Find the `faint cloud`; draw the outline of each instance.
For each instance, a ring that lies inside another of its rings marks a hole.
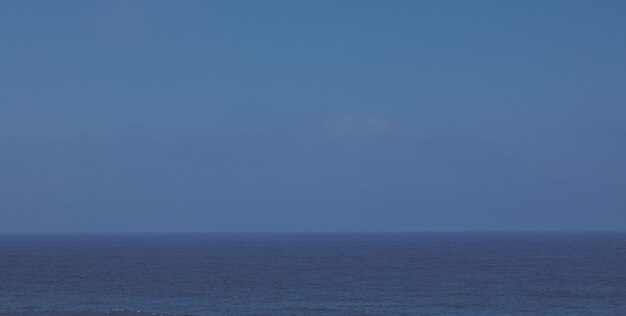
[[[337,115],[325,119],[322,125],[323,132],[327,135],[333,137],[366,137],[382,135],[390,132],[392,128],[392,124],[390,120],[379,116],[361,115]]]

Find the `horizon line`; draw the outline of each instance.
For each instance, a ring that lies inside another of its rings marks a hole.
[[[142,231],[138,230],[136,231],[0,231],[0,235],[17,234],[82,234],[86,235],[91,234],[144,234],[148,235],[153,234],[173,235],[190,234],[288,234],[460,234],[469,233],[486,234],[505,234],[510,233],[514,234],[519,233],[523,234],[544,233],[626,233],[626,230],[228,230],[194,231]]]

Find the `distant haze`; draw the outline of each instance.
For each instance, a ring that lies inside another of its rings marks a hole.
[[[415,231],[626,230],[626,1],[1,1],[0,6],[0,232],[235,231]]]

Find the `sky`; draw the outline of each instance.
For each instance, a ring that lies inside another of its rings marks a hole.
[[[0,232],[134,232],[319,231],[626,231],[626,1],[103,1],[0,1]]]

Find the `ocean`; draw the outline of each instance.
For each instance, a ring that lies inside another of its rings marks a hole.
[[[191,315],[626,315],[626,234],[615,233],[257,233],[217,233],[213,234],[0,234],[0,315]]]

